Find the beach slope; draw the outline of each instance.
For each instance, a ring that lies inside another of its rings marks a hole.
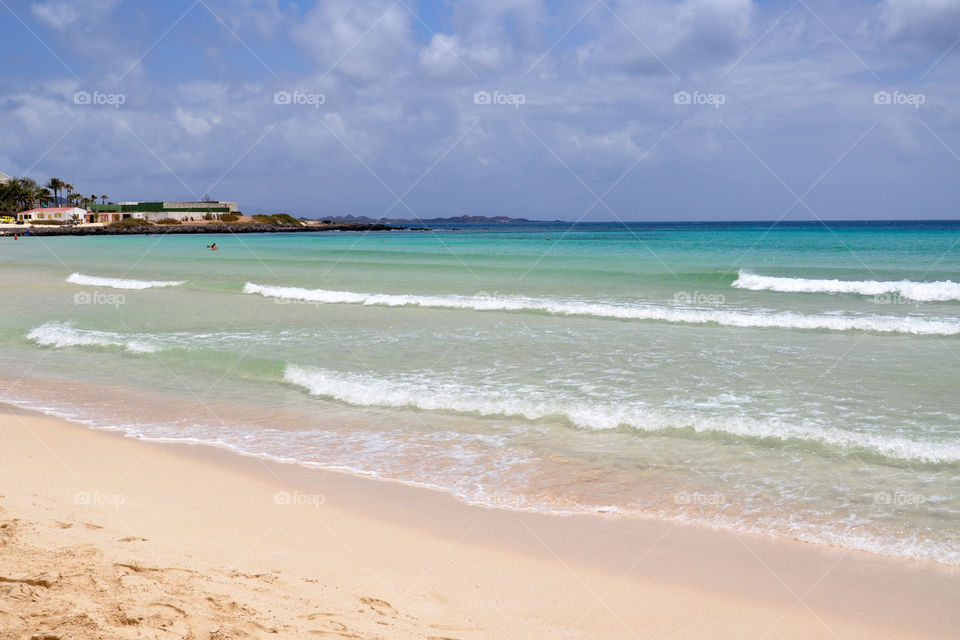
[[[434,638],[721,638],[725,637],[834,638],[954,637],[957,613],[949,605],[957,575],[923,564],[881,559],[822,555],[813,547],[791,543],[782,571],[776,560],[779,547],[735,545],[722,564],[701,563],[713,543],[698,530],[658,526],[637,535],[628,564],[600,549],[621,524],[470,508],[436,492],[261,461],[203,447],[151,444],[6,407],[0,419],[0,638]],[[864,585],[864,598],[850,592],[851,581]],[[870,595],[879,583],[889,590]]]

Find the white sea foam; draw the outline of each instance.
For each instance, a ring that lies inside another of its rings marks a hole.
[[[877,281],[873,280],[849,281],[834,279],[815,279],[763,276],[740,271],[737,280],[732,283],[732,287],[756,291],[764,290],[780,292],[801,293],[850,293],[871,296],[892,295],[919,302],[960,300],[960,282],[947,281],[919,282],[906,280],[900,281]]]
[[[74,284],[132,290],[138,290],[152,288],[179,286],[186,281],[153,281],[119,278],[109,278],[85,275],[80,273],[73,273],[65,280]]]
[[[44,346],[60,347],[77,346],[110,346],[121,347],[131,352],[138,353],[151,353],[161,350],[159,346],[145,339],[127,336],[118,333],[103,331],[79,329],[63,323],[49,322],[30,331],[26,337]]]
[[[518,296],[401,295],[397,294],[382,294],[260,285],[248,282],[243,289],[244,293],[280,299],[329,304],[358,304],[370,306],[413,306],[433,308],[467,309],[481,311],[531,311],[562,315],[623,319],[649,320],[693,324],[713,323],[734,327],[783,328],[793,329],[856,330],[880,332],[934,335],[954,335],[960,333],[960,322],[953,320],[941,320],[912,316],[842,315],[807,315],[787,311],[774,313],[752,312],[711,308],[695,308],[649,305],[598,303],[567,299],[533,298]]]
[[[960,461],[960,445],[916,441],[901,437],[891,437],[837,429],[818,424],[790,424],[774,419],[764,421],[740,416],[723,416],[685,411],[666,412],[641,403],[609,402],[590,400],[579,401],[543,395],[530,389],[481,388],[445,382],[420,375],[407,376],[401,379],[331,371],[288,364],[283,375],[286,381],[304,388],[314,395],[329,397],[356,406],[410,407],[422,410],[480,414],[486,416],[511,416],[534,420],[556,416],[580,428],[600,430],[628,427],[642,431],[691,430],[697,433],[716,433],[742,437],[808,441],[849,450],[866,450],[888,458],[938,463]]]
[[[337,471],[443,491],[467,503],[503,509],[567,515],[586,511],[655,517],[755,535],[782,537],[885,555],[926,560],[960,566],[960,554],[954,538],[937,539],[899,527],[895,535],[881,535],[837,519],[806,521],[796,514],[808,512],[810,504],[785,512],[735,513],[699,508],[678,510],[674,500],[666,504],[624,505],[582,505],[570,501],[556,502],[543,495],[529,495],[522,490],[525,464],[537,462],[527,457],[514,461],[495,453],[495,466],[478,469],[473,454],[462,447],[465,434],[454,432],[438,433],[427,439],[441,445],[435,454],[441,465],[426,469],[422,464],[413,469],[402,464],[412,445],[415,451],[414,459],[423,459],[422,443],[393,433],[356,431],[299,430],[259,428],[252,432],[235,424],[192,426],[185,428],[183,423],[142,422],[133,424],[91,414],[89,404],[79,408],[43,400],[29,400],[20,393],[12,397],[7,390],[0,393],[0,402],[83,423],[89,427],[120,432],[128,436],[154,443],[185,443],[215,447],[269,461]],[[725,496],[741,495],[724,488]],[[500,447],[505,442],[493,442],[491,446]]]

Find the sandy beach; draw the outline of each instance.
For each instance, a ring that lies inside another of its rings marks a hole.
[[[470,507],[438,492],[249,458],[205,446],[146,443],[6,406],[0,419],[0,638],[188,638],[303,637],[360,638],[718,638],[889,638],[956,637],[960,627],[960,572],[944,566],[725,533],[683,525],[590,516],[559,517]]]

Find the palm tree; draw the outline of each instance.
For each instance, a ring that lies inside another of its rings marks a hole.
[[[55,206],[59,206],[60,199],[59,197],[63,190],[72,190],[72,186],[68,185],[62,180],[56,177],[51,177],[45,186],[48,189],[53,193]]]
[[[16,209],[20,211],[28,209],[32,206],[37,191],[39,187],[36,182],[29,178],[24,177],[10,179],[6,192],[10,202]]]
[[[75,194],[74,193],[74,188],[73,184],[65,183],[62,189],[69,194]],[[71,196],[69,195],[67,197],[67,201],[71,203]]]
[[[102,202],[100,203],[105,204],[108,197],[107,195],[101,195],[100,198]]]
[[[46,187],[39,187],[34,193],[34,199],[37,204],[41,206],[50,201],[52,196],[50,190]]]

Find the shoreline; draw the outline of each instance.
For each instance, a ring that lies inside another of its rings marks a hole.
[[[0,498],[0,521],[13,518],[41,530],[43,517],[63,522],[84,519],[102,529],[69,528],[72,533],[97,538],[102,530],[148,539],[133,545],[165,565],[198,563],[251,575],[280,567],[274,582],[285,585],[278,593],[259,593],[262,607],[282,607],[280,595],[335,583],[341,623],[356,631],[388,632],[386,637],[628,637],[656,629],[664,637],[713,637],[767,631],[779,637],[954,637],[960,631],[960,570],[924,561],[906,560],[664,522],[589,515],[558,516],[469,506],[444,492],[250,457],[207,445],[150,442],[0,404],[0,470],[6,495]],[[84,540],[104,557],[123,553],[132,546],[115,540]],[[355,621],[345,592],[377,591],[361,597],[360,608],[370,610]],[[434,617],[457,631],[431,632],[410,620]],[[386,617],[361,599],[391,602],[390,609],[409,613]],[[526,590],[503,611],[504,588]],[[56,530],[37,539],[40,546],[59,546]],[[98,504],[95,496],[125,496],[122,505]],[[253,597],[245,578],[230,581],[230,587]],[[9,575],[10,553],[0,560],[0,576]],[[87,505],[69,497],[86,492],[93,497]],[[397,586],[428,569],[409,589]],[[7,620],[0,588],[0,630]],[[278,515],[293,526],[274,530]],[[276,503],[276,495],[287,495],[287,504]]]
[[[333,474],[376,485],[383,483],[405,487],[415,492],[422,491],[443,496],[468,509],[478,509],[549,518],[590,518],[613,522],[655,524],[772,542],[776,544],[799,545],[845,554],[851,553],[898,562],[917,563],[960,573],[960,565],[917,555],[904,555],[867,548],[808,539],[781,532],[776,533],[720,526],[706,522],[633,511],[623,511],[615,507],[550,508],[538,506],[522,506],[474,500],[448,486],[388,476],[347,466],[325,466],[318,462],[311,462],[243,449],[234,445],[191,438],[168,438],[145,435],[141,432],[120,427],[97,425],[86,419],[70,416],[54,409],[18,404],[13,400],[0,400],[0,416],[7,409],[35,414],[66,422],[79,427],[141,442],[149,446],[184,448],[186,453],[195,450],[209,450],[210,455],[222,455],[228,460],[234,458],[256,461],[263,464],[295,467],[305,474]]]
[[[31,225],[18,225],[13,227],[0,229],[3,235],[25,235],[25,231],[29,231],[29,236],[103,236],[126,235],[226,234],[324,232],[348,231],[352,232],[365,231],[424,231],[429,229],[422,227],[393,226],[382,224],[346,223],[291,225],[277,225],[239,222],[235,223],[190,224],[171,224],[134,227]]]

